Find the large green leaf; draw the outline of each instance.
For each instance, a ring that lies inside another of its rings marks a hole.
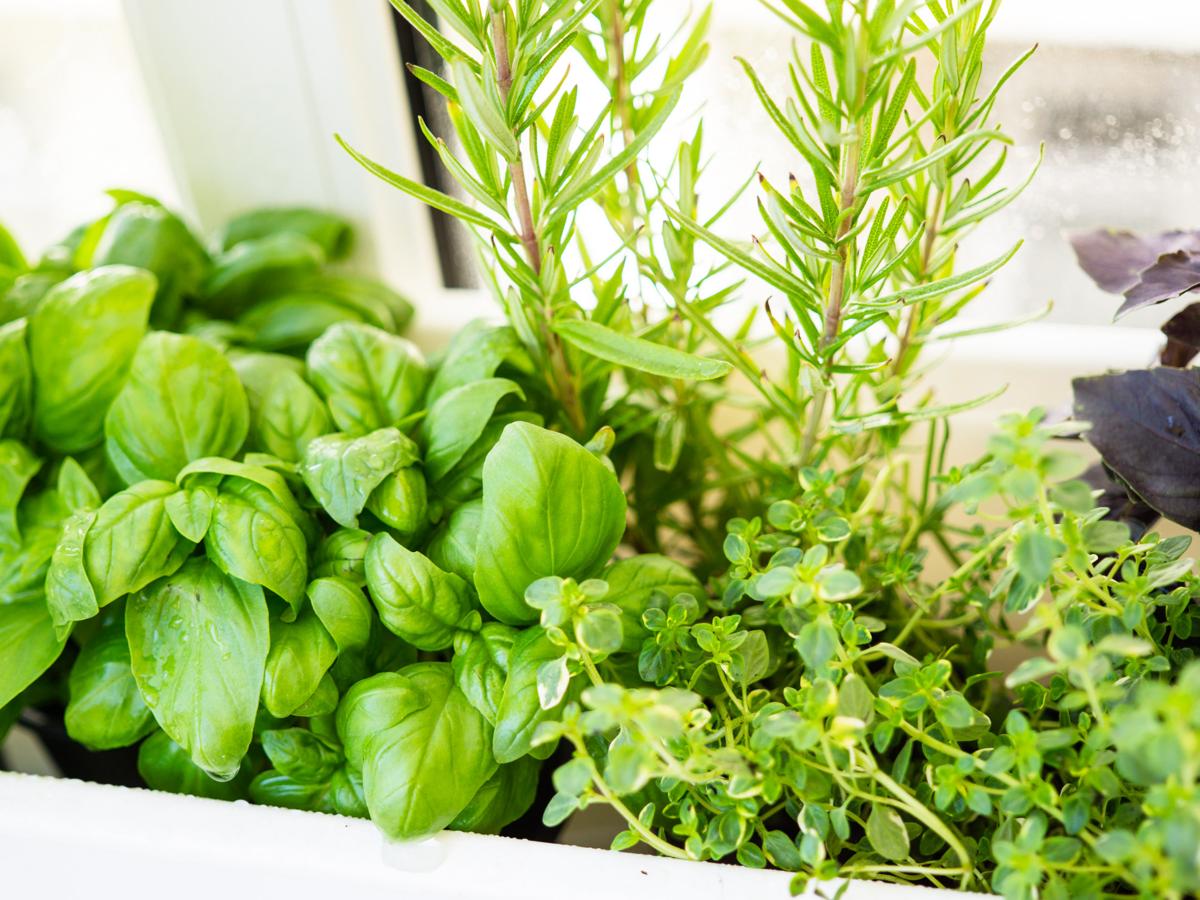
[[[346,748],[348,761],[360,761],[368,807],[373,821],[391,838],[412,839],[428,836],[446,827],[461,813],[497,769],[491,750],[491,727],[456,686],[448,663],[428,662],[407,666],[399,672],[375,676],[354,686],[338,710],[338,730]]]
[[[60,656],[66,641],[66,634],[60,636],[52,621],[44,600],[36,598],[20,602],[0,603],[0,707],[4,706],[31,684]]]
[[[585,320],[565,320],[554,324],[553,330],[574,346],[588,354],[620,366],[667,378],[689,380],[707,380],[721,377],[731,372],[732,366],[728,362],[698,356],[640,338],[618,332],[599,323]]]
[[[69,698],[64,719],[68,735],[91,749],[101,750],[129,746],[155,729],[153,714],[145,703],[132,672],[130,653],[124,626],[124,609],[114,605],[104,617],[100,627],[85,643],[71,670],[69,678]]]
[[[142,339],[156,288],[156,279],[147,271],[126,266],[108,266],[76,274],[52,288],[29,319],[28,338],[35,385],[34,428],[40,440],[57,451],[69,453],[86,449],[101,441],[106,411],[123,384],[137,346]]]
[[[117,471],[129,485],[144,479],[172,480],[189,462],[209,456],[234,457],[245,440],[248,428],[248,407],[244,389],[228,360],[210,344],[190,336],[156,332],[147,336],[138,348],[128,380],[110,408],[105,423],[107,453]]]
[[[426,448],[425,467],[432,482],[438,482],[454,468],[482,434],[497,406],[506,396],[514,394],[523,399],[525,394],[516,383],[504,378],[488,378],[451,389],[438,398],[430,407],[422,424],[422,438]]]
[[[477,555],[474,581],[482,604],[497,619],[515,625],[537,622],[538,613],[524,602],[525,589],[535,580],[552,575],[582,579],[595,574],[608,562],[624,531],[626,508],[625,495],[611,470],[596,456],[569,438],[526,423],[510,424],[488,456],[483,469],[483,516],[477,542]]]
[[[455,633],[471,609],[468,584],[455,575],[442,571],[422,554],[404,548],[387,534],[378,534],[371,541],[365,558],[367,586],[384,625],[395,634],[419,649],[429,651],[445,649],[453,643]]]
[[[299,462],[310,440],[332,431],[331,419],[324,402],[302,376],[302,367],[289,357],[254,353],[235,358],[234,365],[245,389],[249,407],[250,425],[247,444],[248,448],[265,452],[289,462]]]
[[[310,442],[305,451],[300,471],[305,483],[314,497],[334,521],[345,527],[358,527],[358,518],[373,491],[390,475],[398,469],[412,465],[418,458],[417,446],[396,428],[383,428],[357,438],[342,434],[325,435]]]
[[[264,705],[272,715],[281,718],[290,716],[315,694],[321,681],[337,656],[337,646],[312,607],[306,606],[294,622],[270,621],[270,646],[266,662],[262,696]]]
[[[268,613],[261,588],[229,576],[205,559],[194,558],[176,573],[131,596],[126,606],[126,628],[133,672],[141,692],[162,729],[189,754],[194,763],[214,778],[227,780],[236,775],[252,738],[268,647]]]
[[[334,421],[341,430],[353,435],[361,435],[382,428],[398,425],[419,408],[426,386],[425,363],[416,347],[404,339],[367,325],[344,323],[331,328],[308,349],[307,362],[310,379],[325,398]]]
[[[175,529],[166,510],[166,500],[179,490],[172,482],[146,481],[113,495],[99,509],[84,541],[84,562],[88,578],[95,590],[98,604],[102,607],[124,595],[137,591],[159,578],[176,571],[193,550],[194,543],[185,539]]]
[[[533,748],[532,741],[539,724],[558,718],[567,698],[563,698],[550,709],[543,709],[540,702],[537,682],[539,669],[546,663],[559,659],[563,654],[562,648],[553,644],[539,625],[520,633],[508,651],[508,672],[497,710],[492,750],[499,763],[512,762],[528,754],[538,758],[546,758],[553,750],[553,745],[548,744]]]

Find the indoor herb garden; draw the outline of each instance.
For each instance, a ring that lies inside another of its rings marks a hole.
[[[459,189],[452,196],[392,172],[340,141],[368,171],[466,224],[503,317],[470,326],[427,356],[401,336],[411,307],[389,288],[330,266],[349,250],[350,228],[336,217],[300,209],[243,215],[208,244],[154,200],[130,192],[31,266],[1,232],[0,725],[54,721],[91,751],[135,746],[139,776],[154,789],[371,818],[389,838],[412,841],[445,829],[498,833],[530,813],[552,828],[590,805],[608,805],[624,822],[611,846],[793,872],[796,891],[815,879],[872,879],[1025,897],[1192,896],[1200,889],[1200,670],[1191,664],[1195,592],[1187,541],[1148,530],[1158,514],[1195,526],[1196,324],[1172,319],[1166,368],[1078,383],[1079,422],[1051,422],[1040,409],[1002,418],[984,459],[960,468],[945,463],[953,413],[922,386],[931,343],[956,337],[954,321],[1019,247],[972,269],[957,265],[959,243],[1028,186],[1032,172],[1010,172],[993,105],[1028,54],[987,84],[981,59],[997,0],[773,0],[787,72],[745,71],[745,84],[793,151],[792,170],[747,172],[762,220],[754,235],[730,234],[721,217],[736,199],[705,192],[704,128],[679,97],[707,52],[703,9],[659,34],[647,0],[429,0],[437,22],[394,0],[443,63],[413,73],[444,99],[451,134],[422,129]],[[1140,306],[1200,285],[1186,236],[1146,242],[1108,234],[1079,245],[1090,273]],[[1079,446],[1056,441],[1086,425],[1108,468],[1089,471]],[[1001,671],[992,654],[1005,648],[1024,662]]]

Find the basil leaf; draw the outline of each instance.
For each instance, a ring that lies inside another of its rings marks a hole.
[[[21,539],[18,517],[18,507],[28,485],[41,467],[41,461],[21,442],[13,440],[2,440],[0,444],[0,546],[19,546]]]
[[[26,342],[27,324],[23,319],[0,326],[0,437],[24,437],[27,433],[33,405],[33,373]]]
[[[278,718],[285,718],[293,714],[316,693],[325,675],[337,656],[337,646],[311,607],[305,607],[293,622],[270,621],[270,645],[265,665],[262,693],[263,704],[272,715]]]
[[[283,774],[304,784],[319,784],[329,780],[343,761],[343,756],[336,746],[312,732],[302,728],[264,730],[261,735],[263,749],[274,768]]]
[[[343,579],[358,586],[365,585],[365,566],[364,559],[371,537],[370,533],[357,529],[342,528],[335,531],[322,540],[315,553],[312,575],[319,578],[331,577]]]
[[[524,602],[525,587],[542,577],[553,575],[583,579],[597,572],[610,558],[624,532],[626,508],[625,496],[614,474],[597,457],[569,438],[525,423],[510,424],[486,459],[483,474],[483,516],[478,539],[474,582],[483,606],[496,618],[511,625],[536,622],[538,613]]]
[[[229,801],[245,798],[250,774],[244,771],[232,780],[216,780],[193,763],[187,751],[174,742],[162,731],[156,731],[140,745],[137,762],[138,772],[149,787],[156,790]]]
[[[474,578],[477,538],[482,517],[483,503],[481,498],[463,504],[455,509],[430,539],[425,551],[431,560],[441,568],[473,583]]]
[[[541,762],[530,757],[525,757],[515,762],[498,766],[495,772],[479,790],[466,807],[449,825],[448,829],[483,834],[497,834],[503,828],[521,817],[532,805],[536,798]]]
[[[66,634],[60,635],[50,618],[49,611],[43,599],[35,598],[17,602],[0,603],[0,657],[3,661],[0,671],[0,707],[5,706],[47,670],[61,654],[66,642]]]
[[[302,367],[292,368],[293,359],[266,354],[249,354],[233,360],[233,364],[246,392],[249,410],[248,447],[266,452],[289,462],[300,462],[309,441],[333,429],[326,405],[301,375]]]
[[[219,237],[217,243],[221,250],[227,251],[240,244],[282,233],[300,235],[320,247],[328,261],[335,261],[348,255],[353,246],[354,236],[353,228],[349,221],[334,213],[301,207],[284,207],[253,210],[235,217],[226,224]]]
[[[404,339],[367,325],[344,323],[331,328],[308,349],[307,362],[310,379],[327,402],[333,419],[341,430],[354,435],[360,435],[399,424],[419,407],[426,385],[426,371],[422,357],[415,347]]]
[[[431,480],[437,482],[450,472],[482,434],[498,403],[512,393],[524,400],[524,393],[516,383],[502,378],[489,378],[449,390],[431,405],[422,424],[422,437],[426,447],[425,464]]]
[[[383,428],[357,438],[342,434],[326,435],[310,442],[305,451],[301,468],[301,474],[312,495],[338,524],[350,528],[357,527],[359,515],[367,504],[368,497],[387,477],[401,467],[412,465],[418,457],[416,445],[395,428]]]
[[[132,745],[155,729],[153,714],[145,703],[132,672],[130,652],[124,629],[124,610],[114,606],[105,615],[99,629],[84,645],[69,674],[69,698],[64,718],[68,736],[94,750],[105,750]]]
[[[205,542],[207,553],[226,573],[244,581],[267,588],[285,600],[294,612],[299,612],[307,583],[307,543],[303,531],[274,493],[262,484],[239,477],[223,480],[218,492],[212,520]]]
[[[508,326],[492,326],[480,318],[469,323],[453,337],[431,382],[426,400],[429,406],[452,389],[492,377],[504,362],[518,355],[521,346],[515,330]]]
[[[490,750],[491,727],[455,686],[449,664],[432,662],[410,665],[394,675],[377,676],[360,683],[350,693],[357,693],[347,719],[354,721],[349,730],[356,736],[369,734],[354,754],[361,759],[366,801],[372,820],[391,838],[412,839],[434,834],[456,818],[497,769]],[[405,703],[394,703],[396,678],[412,691]],[[392,702],[373,703],[368,694],[378,689]],[[339,734],[344,715],[339,707]]]
[[[613,563],[601,576],[610,587],[603,600],[618,607],[621,615],[622,649],[628,652],[637,652],[647,634],[641,618],[643,613],[653,605],[652,601],[659,595],[668,603],[680,594],[687,593],[698,598],[705,594],[702,584],[687,567],[659,554],[643,554]]]
[[[84,545],[87,533],[97,518],[97,512],[90,510],[81,510],[74,513],[64,522],[60,538],[52,556],[45,584],[46,602],[55,626],[61,628],[72,622],[90,619],[98,613],[99,605],[95,590],[87,575],[84,556]]]
[[[370,639],[374,612],[370,602],[357,584],[337,577],[320,577],[308,584],[307,595],[316,615],[337,646],[338,654],[360,650],[366,647]]]
[[[231,318],[260,300],[285,290],[299,278],[313,271],[326,260],[319,246],[300,234],[280,233],[239,243],[216,257],[210,274],[201,287],[198,302],[212,313],[223,318]]]
[[[28,339],[35,386],[34,429],[39,439],[58,452],[71,453],[92,447],[102,439],[106,411],[120,389],[145,330],[157,280],[146,271],[125,266],[110,266],[77,274],[51,289],[28,321]]]
[[[534,626],[519,634],[508,653],[508,673],[496,715],[495,730],[492,747],[496,760],[501,763],[512,762],[528,754],[542,760],[552,753],[554,744],[532,747],[533,736],[540,724],[557,718],[570,691],[552,709],[542,709],[538,692],[538,672],[545,663],[558,660],[562,655],[562,649],[553,644],[542,628]]]
[[[145,479],[172,480],[189,462],[211,456],[232,457],[242,448],[248,429],[248,407],[245,393],[231,365],[216,348],[192,336],[155,332],[145,337],[135,355],[129,379],[109,409],[105,424],[107,452],[118,473],[130,484]]]
[[[129,597],[126,608],[126,626],[132,670],[142,694],[162,729],[188,753],[194,763],[214,778],[225,781],[236,775],[251,741],[268,649],[268,614],[261,588],[227,575],[205,559],[195,558],[174,574]]]
[[[203,280],[210,263],[207,252],[182,221],[158,203],[135,201],[121,204],[109,217],[95,247],[90,265],[94,267],[115,264],[124,264],[151,271],[159,282],[151,314],[151,320],[167,327],[178,321],[184,297],[194,294]]]
[[[428,524],[428,495],[426,482],[420,468],[414,467],[400,469],[385,478],[367,499],[366,509],[395,532],[400,539],[409,542],[424,532]]]
[[[206,485],[181,489],[165,498],[164,505],[172,524],[179,533],[192,542],[199,543],[205,536],[211,524],[216,505],[217,493],[215,489]]]
[[[158,481],[146,481],[113,495],[98,510],[95,521],[88,530],[84,546],[84,563],[88,579],[95,590],[98,603],[102,607],[126,594],[136,592],[161,577],[174,573],[192,552],[195,544],[182,538],[173,526],[166,509],[166,500],[178,490],[173,483]]]
[[[421,650],[432,651],[444,649],[452,644],[456,630],[471,610],[467,584],[457,576],[440,570],[422,554],[408,550],[386,534],[378,534],[371,540],[365,559],[367,586],[384,626],[407,642]]]
[[[484,623],[479,632],[461,631],[454,636],[454,654],[451,661],[456,683],[471,704],[492,724],[496,724],[509,666],[509,654],[518,634],[516,630],[500,623]]]

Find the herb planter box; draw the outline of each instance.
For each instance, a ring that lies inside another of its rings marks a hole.
[[[34,896],[45,892],[50,881],[57,895],[131,898],[169,891],[173,900],[286,893],[293,900],[331,897],[411,897],[426,900],[557,900],[568,890],[576,900],[623,898],[787,898],[789,874],[504,838],[447,832],[415,845],[386,845],[375,827],[368,821],[36,776],[0,773],[0,846],[9,864],[6,885],[12,896]],[[929,900],[971,896],[957,892],[862,882],[851,884],[843,896],[849,900]],[[821,893],[832,894],[836,887],[828,884]]]

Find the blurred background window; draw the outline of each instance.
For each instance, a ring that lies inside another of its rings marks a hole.
[[[102,192],[111,187],[128,187],[158,196],[170,205],[179,201],[126,26],[120,0],[0,0],[0,219],[9,225],[27,252],[35,255],[83,220],[105,213],[111,204]]]
[[[1036,161],[1039,145],[1046,144],[1046,162],[1026,196],[967,239],[963,263],[993,259],[1021,235],[1026,245],[972,311],[989,322],[1026,315],[1054,300],[1050,321],[1099,325],[1109,322],[1116,304],[1078,271],[1065,236],[1071,231],[1106,226],[1148,231],[1200,226],[1200,89],[1200,3],[1177,0],[1004,0],[987,59],[992,78],[1036,42],[1039,50],[1004,92],[996,117],[1017,143],[1010,154],[1010,182],[1020,181]],[[181,161],[167,157],[148,99],[124,15],[138,16],[139,4],[112,0],[0,0],[0,216],[33,252],[107,205],[101,191],[117,185],[180,202],[171,174]],[[751,0],[715,0],[710,61],[691,86],[671,137],[689,137],[699,111],[706,115],[706,147],[712,158],[704,195],[713,206],[748,179],[756,163],[775,178],[797,167],[793,154],[780,142],[752,95],[735,56],[748,58],[772,88],[786,89],[788,35],[770,13]],[[441,225],[436,228],[442,282],[451,287],[473,285],[471,255],[461,234]],[[731,211],[721,230],[743,239],[761,227],[749,195]],[[414,120],[402,123],[416,148],[415,113],[436,111],[411,78],[406,82]],[[398,27],[395,59],[426,62],[420,42]],[[408,174],[438,183],[438,165],[427,152]],[[1164,316],[1151,308],[1122,322],[1153,328]],[[292,18],[318,15],[305,0],[269,0],[289,5]],[[344,17],[352,4],[386,4],[386,0],[341,0],[331,7]],[[204,14],[237,16],[237,4],[224,3]],[[323,121],[307,131],[316,141],[328,132]],[[213,53],[242,53],[234,40]],[[194,0],[155,0],[155,4],[186,5]],[[184,145],[175,153],[204,152]]]
[[[1016,142],[1009,156],[1009,182],[1020,182],[1036,162],[1039,144],[1046,144],[1046,160],[1026,195],[965,241],[963,264],[991,260],[1010,247],[1015,237],[1025,237],[1025,246],[972,309],[972,315],[994,321],[1030,314],[1054,300],[1049,322],[1108,324],[1118,305],[1078,271],[1066,236],[1069,232],[1107,226],[1142,231],[1200,228],[1200,2],[1179,0],[1004,0],[986,57],[991,79],[1037,42],[1039,49],[1004,90],[995,118]],[[790,51],[777,20],[756,4],[737,0],[716,0],[710,62],[696,81],[693,96],[707,97],[706,140],[715,157],[710,188],[732,191],[747,174],[722,163],[723,158],[744,166],[749,152],[760,156],[765,171],[776,176],[798,166],[752,98],[736,56],[749,60],[773,89],[786,90],[786,68]],[[761,227],[751,206],[743,202],[725,224],[725,233],[741,236]],[[1158,327],[1164,311],[1151,308],[1122,320],[1124,325]]]

